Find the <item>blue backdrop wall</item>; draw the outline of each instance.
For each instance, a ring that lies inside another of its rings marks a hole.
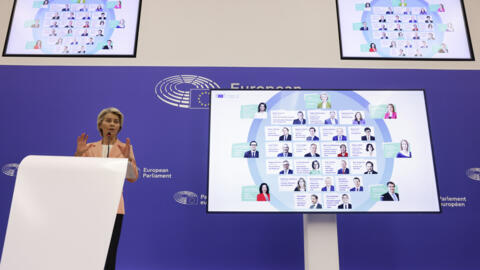
[[[119,250],[118,269],[303,269],[303,227],[301,214],[206,214],[208,136],[209,116],[204,100],[194,99],[195,92],[179,97],[168,89],[174,84],[186,91],[203,86],[226,88],[261,88],[296,89],[321,88],[344,89],[425,89],[439,186],[443,207],[442,214],[368,214],[338,215],[338,231],[341,269],[478,269],[477,257],[480,221],[480,182],[467,177],[467,169],[480,167],[476,152],[480,143],[480,127],[478,123],[479,71],[383,70],[359,69],[222,68],[140,67],[43,67],[1,66],[0,71],[0,168],[0,251],[3,245],[15,180],[15,167],[26,155],[71,155],[75,152],[76,137],[83,132],[88,133],[92,141],[100,139],[96,127],[96,116],[103,107],[116,106],[126,115],[124,127],[120,134],[120,139],[131,138],[141,176],[138,182],[125,184],[126,213]]]

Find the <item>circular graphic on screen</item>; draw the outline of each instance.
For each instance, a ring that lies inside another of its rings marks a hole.
[[[445,53],[449,50],[443,42],[445,27],[438,12],[439,5],[429,5],[425,0],[410,0],[406,1],[396,0],[375,0],[369,1],[365,0],[365,4],[369,3],[369,8],[365,7],[362,16],[362,22],[357,25],[357,30],[363,31],[366,44],[362,45],[362,51],[366,52],[375,53],[381,57],[417,57],[430,58],[438,53]]]
[[[248,164],[251,176],[257,186],[265,182],[269,187],[272,206],[278,210],[303,211],[310,210],[304,205],[310,205],[311,196],[316,195],[323,206],[324,210],[336,211],[343,194],[347,194],[354,206],[354,210],[368,211],[380,198],[374,187],[378,186],[381,191],[392,175],[393,167],[393,159],[384,157],[383,142],[391,142],[391,137],[382,115],[381,117],[371,115],[370,104],[360,95],[352,91],[313,91],[309,92],[281,91],[265,102],[269,105],[267,119],[254,119],[249,131],[247,141],[256,141],[261,154],[260,158],[249,159]],[[362,192],[351,192],[356,177],[362,184]],[[328,105],[322,105],[322,96],[328,97]],[[297,114],[299,119],[292,121],[292,113]],[[305,187],[305,192],[296,192]]]
[[[102,50],[112,50],[116,44],[112,40],[112,36],[115,30],[125,28],[125,21],[121,19],[118,22],[115,17],[115,10],[121,8],[121,1],[115,1],[99,0],[94,3],[90,3],[86,1],[56,0],[51,0],[47,1],[38,1],[39,8],[34,21],[31,26],[35,42],[32,44],[26,44],[34,49],[40,50],[45,54],[67,54],[71,55],[94,54]]]

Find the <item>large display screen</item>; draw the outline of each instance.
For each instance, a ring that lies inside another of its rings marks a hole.
[[[409,59],[441,59],[464,60],[474,60],[463,4],[462,0],[337,0],[337,6],[341,45],[342,58],[380,58]]]
[[[386,212],[440,212],[424,91],[419,90],[392,91],[368,90],[355,91],[337,90],[293,90],[277,91],[211,90],[209,158],[208,211],[213,212]]]
[[[9,32],[4,51],[4,56],[15,55],[44,56],[58,55],[65,56],[135,56],[136,50],[137,32],[141,0],[123,0],[119,1],[95,0],[16,0],[10,24]]]

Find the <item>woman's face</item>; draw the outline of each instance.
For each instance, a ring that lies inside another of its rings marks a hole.
[[[369,152],[372,152],[373,150],[373,146],[372,145],[368,145],[368,147],[367,148]]]
[[[313,164],[313,168],[315,169],[319,169],[319,163],[318,162],[314,162]]]
[[[323,93],[320,97],[322,101],[323,102],[327,101],[328,97],[328,96],[324,94]]]
[[[393,112],[393,106],[392,105],[388,105],[388,110],[389,112]]]
[[[103,121],[100,124],[100,131],[101,129],[103,135],[101,136],[106,136],[109,132],[112,137],[116,137],[119,131],[120,127],[120,121],[119,116],[112,113],[107,113],[104,117]]]
[[[299,181],[299,185],[301,188],[305,188],[306,183],[305,182],[303,179]]]
[[[346,147],[342,145],[340,148],[341,148],[341,152],[344,153],[346,152]]]
[[[404,150],[408,150],[408,143],[406,141],[402,141],[401,144],[401,149]]]
[[[266,111],[265,105],[264,104],[260,104],[260,110],[261,112]]]
[[[265,193],[267,192],[267,186],[266,185],[262,185],[262,192]]]
[[[358,120],[362,119],[361,118],[361,114],[360,113],[356,113],[355,115],[355,119]]]

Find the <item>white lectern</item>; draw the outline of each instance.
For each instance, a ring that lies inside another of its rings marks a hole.
[[[336,215],[334,214],[303,214],[304,232],[304,242],[305,270],[318,270],[322,269],[335,270],[339,270],[339,264],[338,241]]]
[[[127,170],[128,159],[38,156],[28,156],[21,163],[18,170],[0,267],[3,270],[23,270],[27,269],[44,270],[98,270],[102,270],[104,267],[116,215]]]

